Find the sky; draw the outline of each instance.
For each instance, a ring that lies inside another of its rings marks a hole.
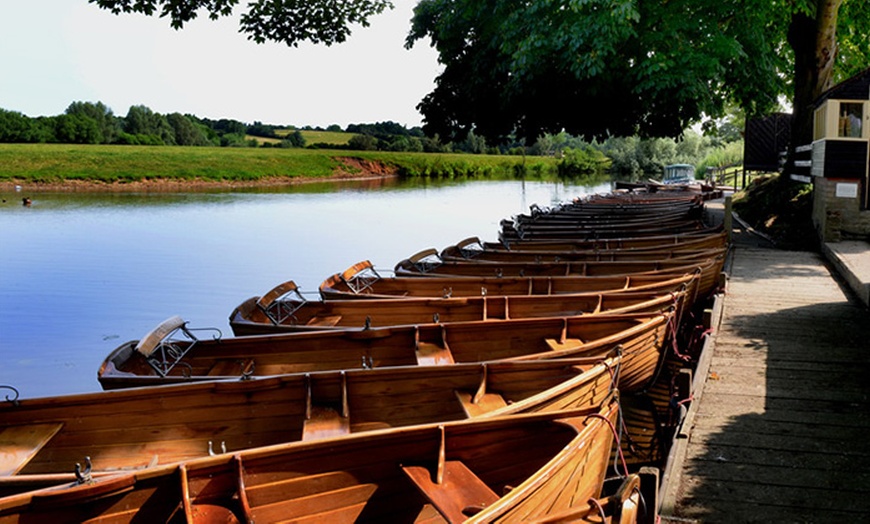
[[[238,17],[211,21],[203,14],[179,31],[173,30],[166,19],[135,14],[114,15],[83,0],[1,0],[0,5],[0,108],[34,117],[62,114],[72,101],[103,102],[118,116],[125,116],[131,105],[144,105],[159,113],[185,113],[213,119],[227,118],[249,123],[322,126],[394,121],[409,127],[423,123],[416,106],[434,87],[434,80],[440,70],[436,53],[426,41],[418,41],[410,51],[403,48],[415,1],[397,0],[393,10],[372,18],[368,28],[356,27],[346,42],[331,46],[304,44],[295,49],[279,43],[255,44],[238,31]],[[241,1],[235,12],[239,14],[247,2]]]

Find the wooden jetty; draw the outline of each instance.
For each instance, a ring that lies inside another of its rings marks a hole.
[[[708,368],[697,370],[707,379],[702,389],[697,389],[664,478],[661,522],[866,522],[870,513],[868,474],[870,463],[870,386],[867,381],[870,362],[870,313],[840,283],[821,256],[815,253],[782,251],[744,244],[746,233],[738,235],[720,328],[714,336]]]

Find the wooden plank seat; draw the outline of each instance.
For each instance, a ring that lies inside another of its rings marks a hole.
[[[461,404],[466,416],[470,418],[476,417],[500,408],[506,407],[507,403],[500,393],[487,391],[489,366],[485,363],[481,365],[481,379],[476,392],[470,393],[466,391],[454,390],[455,395]]]
[[[62,427],[63,423],[48,423],[5,427],[0,432],[0,476],[6,476],[15,475],[25,467],[32,459],[54,436]]]
[[[432,475],[429,469],[423,466],[403,466],[402,470],[421,492],[449,522],[461,522],[497,501],[500,497],[461,461],[457,460],[446,460],[441,465],[443,469],[443,477],[440,483],[432,479]]]
[[[438,344],[426,342],[418,342],[416,349],[416,356],[418,364],[422,366],[455,364],[454,358],[448,347],[438,345]]]
[[[442,326],[440,334],[440,340],[430,341],[424,341],[420,339],[420,332],[418,328],[415,332],[415,353],[418,364],[422,366],[455,364],[455,361],[446,339],[446,329]]]
[[[569,349],[576,348],[584,343],[581,339],[571,338],[566,338],[561,340],[551,339],[546,339],[546,343],[552,351],[563,351]]]
[[[350,422],[349,417],[344,417],[335,409],[325,406],[312,405],[310,409],[310,413],[304,422],[302,438],[303,441],[309,441],[340,436],[350,434]]]
[[[306,416],[303,425],[302,441],[309,441],[351,434],[346,374],[341,372],[341,411],[322,403],[316,404],[313,397],[312,376],[306,373]]]
[[[485,393],[477,398],[472,393],[456,390],[454,393],[461,404],[465,413],[468,418],[473,418],[497,409],[505,407],[508,405],[502,395],[498,393]]]

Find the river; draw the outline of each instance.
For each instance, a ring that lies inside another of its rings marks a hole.
[[[23,399],[100,390],[95,374],[106,354],[125,341],[139,339],[164,319],[179,314],[194,327],[218,327],[226,337],[231,335],[227,319],[233,308],[249,296],[260,295],[284,280],[294,280],[313,300],[322,279],[362,260],[370,260],[382,275],[389,275],[396,262],[426,248],[442,248],[471,236],[496,241],[500,219],[527,212],[531,204],[550,206],[583,195],[610,191],[610,181],[594,184],[530,181],[474,181],[466,182],[313,184],[280,189],[169,193],[26,193],[0,192],[0,384],[16,387]],[[22,197],[32,197],[32,206],[22,206]]]

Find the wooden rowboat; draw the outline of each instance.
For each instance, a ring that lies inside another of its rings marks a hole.
[[[377,328],[360,331],[338,330],[241,337],[199,339],[181,318],[173,317],[158,326],[141,340],[124,343],[110,353],[100,367],[98,378],[104,389],[253,376],[331,370],[418,365],[436,365],[497,360],[532,360],[583,357],[607,357],[619,346],[622,357],[619,387],[627,391],[641,390],[652,379],[663,351],[666,335],[675,329],[675,310],[652,314],[614,315],[593,315],[507,320],[494,320]]]
[[[618,261],[525,263],[521,262],[503,262],[491,263],[471,261],[444,261],[431,256],[432,252],[423,252],[397,263],[394,269],[396,276],[457,277],[504,277],[517,276],[521,277],[562,276],[597,276],[624,275],[660,272],[689,272],[699,267],[704,267],[710,270],[702,278],[711,276],[711,272],[719,273],[724,263],[726,249],[704,251],[693,257],[643,261]]]
[[[552,295],[488,296],[445,298],[421,298],[311,301],[305,299],[292,280],[278,285],[261,297],[252,297],[241,304],[230,314],[229,323],[235,336],[331,329],[353,329],[360,330],[376,327],[411,325],[433,322],[446,323],[464,321],[562,316],[603,313],[617,314],[621,313],[654,312],[675,306],[683,307],[687,297],[694,291],[688,282],[680,290],[571,294]]]
[[[709,228],[700,220],[678,220],[659,224],[635,225],[623,225],[615,224],[610,227],[592,226],[586,227],[571,225],[536,226],[532,224],[515,224],[511,221],[502,221],[498,239],[504,243],[532,240],[552,240],[612,238],[635,236],[654,236],[704,231]]]
[[[667,234],[643,236],[634,236],[630,234],[622,237],[607,238],[533,239],[515,240],[501,239],[497,242],[484,242],[484,248],[506,249],[513,251],[564,250],[600,250],[642,248],[658,248],[680,244],[684,242],[691,241],[717,234],[723,234],[722,226],[704,228],[703,230],[685,233]]]
[[[425,250],[411,257],[419,260],[421,256],[430,258],[434,262],[446,263],[451,262],[483,264],[504,264],[511,265],[530,264],[535,265],[586,262],[631,262],[669,260],[691,260],[724,252],[725,246],[719,246],[701,249],[691,248],[644,250],[633,250],[629,251],[621,250],[599,251],[567,252],[555,253],[551,251],[535,252],[516,252],[510,251],[479,253],[479,255],[464,256],[447,253],[443,249],[440,253],[434,249]]]
[[[76,485],[44,489],[0,499],[0,524],[26,522],[78,523],[83,522],[366,522],[500,522],[538,520],[588,508],[589,499],[599,496],[606,475],[618,416],[618,402],[614,399],[595,409],[489,418],[377,431],[340,438],[256,448],[96,479]]]
[[[593,212],[573,211],[562,208],[556,210],[528,215],[517,215],[508,220],[502,221],[512,223],[515,227],[564,226],[573,226],[583,228],[604,228],[645,227],[653,224],[658,226],[687,221],[693,221],[702,217],[703,205],[699,204],[679,209],[644,209],[642,213],[630,213]]]
[[[727,236],[723,232],[685,241],[678,244],[667,244],[651,247],[602,249],[561,249],[513,250],[499,244],[484,242],[477,237],[469,237],[440,251],[439,256],[444,260],[472,260],[537,262],[581,260],[613,260],[630,258],[639,259],[658,259],[677,254],[683,255],[706,250],[726,247]]]
[[[405,277],[382,277],[368,260],[353,265],[344,271],[333,275],[324,280],[318,288],[323,300],[422,297],[466,297],[486,295],[547,295],[573,293],[608,292],[623,290],[627,292],[667,289],[676,282],[680,286],[689,279],[698,278],[700,282],[696,292],[700,296],[706,296],[714,286],[722,267],[720,261],[711,261],[695,267],[687,266],[679,270],[625,275],[595,276],[531,277],[451,277],[447,276],[435,278]]]
[[[577,359],[521,362],[499,362],[445,366],[417,366],[273,376],[240,381],[209,382],[21,400],[0,405],[0,496],[16,490],[75,481],[74,466],[89,457],[88,471],[95,476],[209,456],[209,450],[233,450],[350,434],[378,429],[469,418],[599,406],[616,385],[620,356],[603,360]]]

